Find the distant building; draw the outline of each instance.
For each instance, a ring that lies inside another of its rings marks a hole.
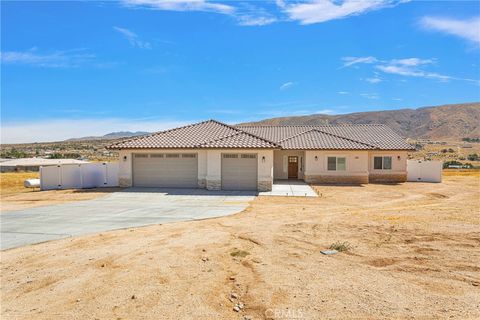
[[[68,164],[75,164],[88,163],[88,161],[84,161],[72,159],[55,159],[33,158],[22,158],[18,159],[1,159],[3,160],[0,164],[0,172],[7,172],[30,171],[39,171],[40,166],[48,166]]]

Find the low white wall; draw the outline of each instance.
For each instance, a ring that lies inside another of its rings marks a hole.
[[[434,161],[412,160],[407,160],[407,181],[418,182],[437,182],[437,183],[442,181],[442,171],[443,163],[440,161]]]
[[[87,163],[83,164],[73,164],[50,166],[44,166],[40,167],[40,186],[41,190],[66,189],[74,189],[118,186],[119,181],[118,176],[119,168],[118,163]]]

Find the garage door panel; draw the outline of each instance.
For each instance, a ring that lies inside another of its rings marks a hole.
[[[246,155],[238,154],[222,154],[222,161],[221,175],[222,179],[222,189],[227,190],[257,190],[257,170],[258,164],[256,155],[250,154]]]
[[[190,188],[197,188],[198,186],[197,180],[198,174],[198,162],[196,154],[191,154],[187,157],[182,157],[182,153],[177,156],[179,157],[168,157],[164,155],[155,154],[154,156],[144,157],[134,157],[133,168],[133,182],[134,186],[145,187],[167,187]]]

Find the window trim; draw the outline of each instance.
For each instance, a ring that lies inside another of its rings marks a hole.
[[[326,171],[335,172],[346,172],[347,170],[347,156],[343,155],[327,155],[326,158]],[[340,170],[338,168],[338,159],[340,158],[345,159],[344,164],[345,162],[345,166],[344,169]],[[329,169],[329,162],[328,164],[329,158],[335,158],[335,169]]]
[[[373,170],[380,171],[389,171],[393,170],[393,158],[395,158],[391,155],[374,155],[373,158]],[[375,160],[376,158],[380,158],[381,160],[381,168],[375,168]],[[390,158],[390,168],[385,168],[385,158]]]

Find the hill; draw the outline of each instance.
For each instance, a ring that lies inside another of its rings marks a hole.
[[[122,131],[118,132],[114,132],[106,134],[102,136],[89,136],[78,138],[72,138],[65,141],[84,141],[103,140],[111,140],[118,139],[127,138],[144,135],[149,134],[149,132],[138,131],[136,132],[125,131]]]
[[[369,124],[373,123],[384,124],[388,126],[401,135],[408,138],[420,138],[436,140],[438,139],[451,140],[460,140],[467,137],[472,138],[476,138],[480,137],[480,102],[473,103],[453,104],[448,105],[425,107],[414,109],[406,109],[382,111],[350,113],[351,114],[331,115],[317,114],[305,116],[282,117],[263,120],[256,122],[245,123],[241,125],[317,125],[360,124]]]

